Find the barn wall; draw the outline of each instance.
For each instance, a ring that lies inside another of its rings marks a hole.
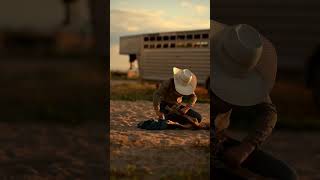
[[[142,75],[143,79],[152,80],[164,80],[172,77],[172,67],[184,68],[188,68],[197,75],[199,85],[200,84],[205,84],[206,79],[210,76],[210,52],[209,48],[203,49],[192,49],[182,48],[180,49],[176,49],[160,50],[162,51],[156,50],[145,50],[139,60],[140,61],[139,66],[141,70],[140,74]]]

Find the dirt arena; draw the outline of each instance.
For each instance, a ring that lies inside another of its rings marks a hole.
[[[193,131],[191,130],[176,130],[154,131],[139,130],[136,126],[140,121],[150,119],[155,117],[151,102],[145,101],[130,102],[128,101],[110,101],[110,140],[111,174],[118,178],[131,178],[136,177],[139,179],[158,179],[176,176],[180,173],[189,174],[204,174],[208,175],[209,169],[209,130],[204,130]],[[203,116],[204,122],[209,120],[209,104],[197,104],[195,109],[199,111]]]
[[[178,130],[150,131],[138,129],[136,126],[138,122],[154,117],[154,113],[152,107],[152,103],[148,101],[139,101],[135,102],[125,101],[110,101],[110,126],[111,130],[110,135],[110,155],[111,175],[116,179],[129,179],[133,178],[144,179],[165,179],[169,177],[177,177],[177,174],[185,174],[192,179],[209,176],[209,131],[203,130],[196,131],[188,130]],[[320,137],[320,133],[316,132],[305,132],[283,131],[275,130],[273,135],[269,138],[264,147],[266,151],[270,152],[279,158],[286,161],[296,169],[301,179],[309,180],[314,179],[320,179],[320,144],[317,143]],[[204,117],[204,121],[209,121],[209,104],[197,104],[196,108]],[[237,132],[232,134],[236,137],[240,137],[244,134]],[[188,176],[188,173],[195,174],[199,176]]]

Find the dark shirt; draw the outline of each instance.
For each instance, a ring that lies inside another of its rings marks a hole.
[[[168,79],[170,80],[163,81],[158,89],[154,92],[153,97],[153,103],[154,109],[159,111],[160,109],[160,102],[163,101],[164,101],[171,104],[181,104],[183,96],[176,92],[173,78]],[[195,93],[193,91],[193,94],[185,97],[188,97],[189,101],[188,103],[192,106],[196,103],[197,99],[197,97]]]
[[[268,96],[265,101],[253,106],[248,107],[250,111],[255,111],[255,119],[256,125],[254,129],[250,132],[248,134],[243,140],[243,142],[247,142],[257,147],[261,145],[269,136],[272,132],[273,128],[274,128],[277,121],[277,113],[275,105],[271,101]],[[212,128],[213,133],[212,138],[216,137],[217,130],[222,131],[220,130],[224,128],[216,127],[222,125],[215,122],[221,114],[230,113],[234,110],[240,107],[228,103],[224,101],[211,92],[210,96],[211,100],[211,107],[210,116]],[[226,117],[225,122],[229,121],[229,116],[223,116]]]

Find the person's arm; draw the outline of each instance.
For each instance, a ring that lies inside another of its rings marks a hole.
[[[195,93],[193,92],[194,93],[190,95],[190,99],[188,104],[186,105],[192,107],[195,105],[195,104],[197,100],[197,97]]]
[[[155,111],[160,111],[160,104],[162,96],[165,94],[169,87],[170,83],[170,82],[168,79],[167,81],[163,81],[159,87],[158,90],[157,88],[153,94],[153,106]]]
[[[275,106],[270,102],[265,102],[252,107],[256,109],[257,114],[256,121],[257,124],[254,130],[246,136],[243,140],[240,145],[234,147],[229,149],[225,153],[226,160],[230,166],[240,166],[242,162],[246,160],[250,154],[268,138],[272,132],[273,128],[274,128],[277,121],[277,112]]]
[[[256,119],[256,125],[254,131],[251,132],[244,138],[243,142],[248,143],[256,147],[260,146],[271,134],[276,124],[277,120],[277,113],[275,105],[269,102],[265,102],[255,106],[257,114]]]
[[[191,108],[192,107],[194,106],[197,100],[197,97],[195,93],[192,94],[188,96],[188,101],[185,107],[182,109],[181,110],[185,115]]]

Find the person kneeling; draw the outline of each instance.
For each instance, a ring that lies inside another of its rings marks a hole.
[[[172,121],[178,123],[182,125],[195,125],[189,120],[191,119],[196,121],[199,123],[201,122],[202,118],[200,114],[191,108],[196,104],[197,98],[195,91],[197,84],[197,79],[195,75],[188,69],[181,69],[174,67],[173,70],[173,77],[167,80],[163,81],[158,89],[154,92],[153,97],[153,105],[155,112],[159,119],[163,119]],[[188,97],[189,101],[186,106],[182,105],[182,101],[183,97]]]

